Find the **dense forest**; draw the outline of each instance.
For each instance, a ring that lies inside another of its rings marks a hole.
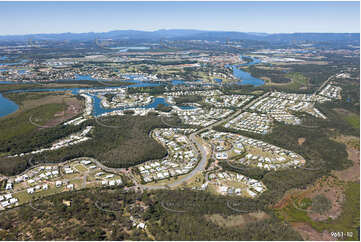
[[[208,193],[187,190],[181,191],[155,191],[142,193],[135,193],[131,192],[125,193],[118,189],[92,189],[65,193],[54,195],[21,207],[2,212],[4,216],[0,216],[0,239],[5,240],[150,240],[154,239],[159,240],[303,240],[288,224],[277,219],[271,212],[263,213],[264,218],[234,226],[221,226],[208,218],[216,215],[226,218],[238,217],[244,220],[248,215],[233,211],[226,204],[230,201],[229,197],[212,195]],[[168,210],[163,206],[170,198],[182,205],[188,205],[186,213],[175,213]],[[131,218],[147,222],[148,226],[146,231],[132,226]],[[71,206],[65,205],[64,201],[71,201]],[[248,201],[249,206],[255,207]]]
[[[90,135],[91,139],[83,143],[53,151],[47,151],[42,153],[16,158],[12,158],[0,157],[0,173],[11,175],[21,172],[26,168],[30,158],[33,164],[40,163],[45,161],[51,163],[59,163],[73,158],[85,156],[94,157],[108,166],[120,168],[132,166],[143,162],[149,160],[162,158],[167,155],[167,150],[150,136],[151,129],[160,128],[164,128],[169,127],[154,112],[146,116],[136,116],[126,115],[121,118],[113,117],[100,118],[87,121],[78,126],[58,126],[51,128],[38,131],[26,136],[18,136],[2,146],[13,153],[21,151],[30,151],[40,146],[45,147],[57,139],[83,129],[90,124],[96,127]],[[171,124],[176,126],[182,124],[177,117],[167,118],[167,124]]]

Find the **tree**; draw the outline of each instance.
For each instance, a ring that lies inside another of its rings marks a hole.
[[[323,194],[318,194],[320,195],[316,195],[313,199],[312,197],[312,211],[318,213],[322,214],[326,213],[330,208],[331,210],[332,205],[330,200]]]

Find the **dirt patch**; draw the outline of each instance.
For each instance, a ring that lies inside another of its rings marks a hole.
[[[284,195],[282,199],[275,204],[273,208],[278,209],[282,209],[291,204],[292,200],[293,200],[292,196],[296,193],[302,191],[298,189],[293,189],[288,191],[287,191]]]
[[[302,137],[301,137],[299,138],[298,139],[298,144],[301,145],[306,141],[306,139]]]
[[[224,217],[223,216],[219,214],[205,215],[205,217],[207,220],[212,222],[222,227],[241,227],[247,224],[247,223],[254,222],[262,220],[269,218],[269,214],[268,216],[265,212],[253,212],[255,213],[251,213],[240,215],[235,215]]]
[[[312,228],[312,227],[307,224],[303,223],[293,223],[291,224],[293,228],[293,229],[297,231],[302,237],[305,241],[336,241],[337,239],[331,236],[331,235],[328,231],[318,232]]]

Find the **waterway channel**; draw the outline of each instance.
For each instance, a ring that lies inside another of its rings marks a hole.
[[[235,84],[242,85],[250,85],[259,86],[264,84],[263,80],[253,77],[249,73],[239,69],[239,67],[244,66],[248,66],[257,64],[261,62],[260,60],[252,57],[252,61],[250,62],[238,65],[226,65],[227,68],[232,68],[233,72],[233,75],[241,80]],[[72,94],[78,94],[80,90],[107,89],[120,88],[107,86],[102,88],[62,88],[42,89],[38,89],[20,90],[8,91],[11,92],[48,92],[71,91]],[[19,108],[17,104],[0,94],[0,117],[6,116],[14,112]],[[127,108],[107,109],[101,105],[101,101],[95,93],[90,95],[93,100],[93,115],[97,116],[106,113],[111,112],[115,110],[123,110]],[[142,87],[152,87],[159,86],[162,84],[142,81],[137,80],[137,76],[128,76],[129,80],[125,80],[128,82],[133,82],[134,84],[124,86],[120,86],[123,88]],[[170,105],[163,98],[155,98],[151,104],[144,106],[140,106],[137,108],[154,108],[161,104],[168,106]],[[77,80],[92,80],[97,81],[89,76],[81,75],[77,75]],[[173,80],[172,83],[174,85],[187,85],[187,83],[183,81],[179,80]],[[185,109],[191,109],[195,107],[190,106],[179,106],[180,108]],[[217,83],[221,83],[223,81],[220,79],[216,79]],[[1,81],[0,83],[9,83],[13,83],[11,82]],[[242,59],[242,56],[239,57]]]

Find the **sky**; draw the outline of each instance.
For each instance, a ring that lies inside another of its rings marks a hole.
[[[152,31],[160,29],[187,29],[275,33],[308,32],[360,32],[360,2],[354,2],[0,2],[0,35],[43,33],[57,33],[72,32],[76,33],[89,32],[104,32],[114,30],[141,30]]]

